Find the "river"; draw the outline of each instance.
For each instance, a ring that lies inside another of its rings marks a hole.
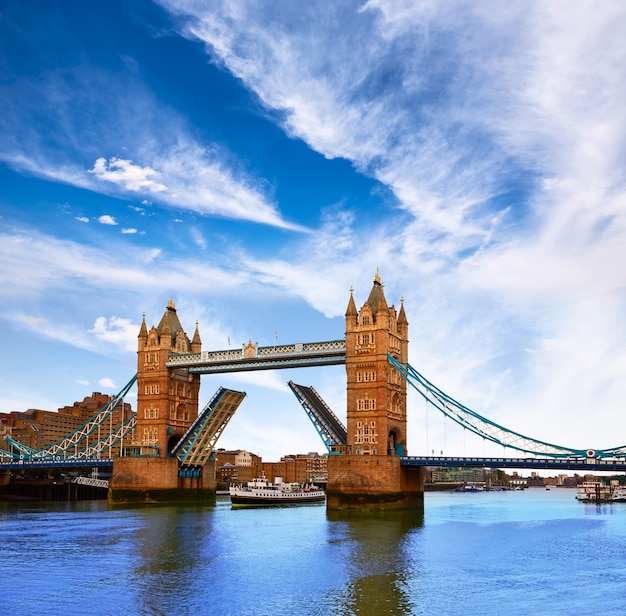
[[[5,616],[77,614],[102,615],[357,615],[409,614],[434,616],[611,615],[623,614],[626,607],[626,503],[595,505],[576,502],[574,490],[553,488],[508,492],[468,493],[426,492],[424,513],[330,515],[322,505],[269,509],[232,510],[228,497],[219,497],[216,506],[164,506],[110,509],[104,501],[61,503],[0,503],[0,615]]]

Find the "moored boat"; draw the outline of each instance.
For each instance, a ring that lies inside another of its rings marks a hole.
[[[576,499],[582,502],[592,502],[596,503],[603,502],[626,502],[626,486],[614,485],[608,485],[603,482],[597,481],[586,481],[578,486],[577,490]]]
[[[276,477],[275,482],[270,482],[264,476],[251,480],[245,485],[231,486],[229,490],[232,507],[257,506],[290,505],[324,502],[325,498],[325,492],[315,485],[302,485],[298,483],[285,483],[280,477]]]

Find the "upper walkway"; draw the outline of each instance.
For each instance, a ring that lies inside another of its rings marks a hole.
[[[190,373],[205,374],[293,368],[311,366],[324,366],[345,364],[346,350],[345,340],[334,340],[332,341],[266,346],[262,347],[249,343],[240,349],[233,349],[186,354],[171,354],[165,365],[169,368],[187,368]]]

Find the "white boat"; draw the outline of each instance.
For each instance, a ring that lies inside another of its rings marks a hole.
[[[577,490],[576,499],[582,502],[626,502],[626,486],[614,485],[608,485],[599,481],[586,481],[578,486]]]
[[[233,507],[258,506],[288,505],[323,502],[325,498],[325,492],[315,485],[302,485],[298,483],[289,483],[283,482],[281,477],[276,477],[275,482],[269,482],[264,475],[259,478],[255,478],[244,486],[231,486],[229,490],[231,501]]]

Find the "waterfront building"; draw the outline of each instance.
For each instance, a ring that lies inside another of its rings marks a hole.
[[[263,462],[263,469],[267,478],[273,481],[277,477],[282,477],[284,481],[288,482],[325,484],[328,478],[327,463],[328,457],[326,453],[321,455],[316,452],[310,452],[306,454],[298,454],[283,456],[279,462]]]
[[[261,474],[263,465],[261,457],[245,450],[228,450],[221,448],[214,452],[218,477],[217,478],[219,482],[227,483],[236,480],[236,483],[240,483],[250,481]]]
[[[29,409],[23,412],[0,413],[3,428],[0,438],[0,449],[10,450],[11,446],[7,442],[5,436],[9,436],[15,440],[33,449],[38,450],[48,447],[67,436],[79,428],[95,415],[111,401],[112,397],[100,392],[94,392],[90,396],[54,411],[35,409]],[[130,418],[133,412],[130,404],[125,403],[118,405],[111,415],[111,425],[114,430],[125,421]],[[111,455],[119,455],[119,446],[112,446]]]
[[[478,483],[489,482],[492,478],[493,474],[491,469],[455,467],[438,467],[431,470],[431,483]]]
[[[269,481],[274,481],[276,477],[280,477],[286,482],[310,483],[325,484],[328,478],[327,467],[328,455],[315,452],[303,454],[295,454],[283,456],[278,462],[263,462],[261,457],[244,450],[231,450],[219,449],[214,452],[216,460],[217,476],[218,482],[226,484],[233,483],[244,483],[264,474]]]

